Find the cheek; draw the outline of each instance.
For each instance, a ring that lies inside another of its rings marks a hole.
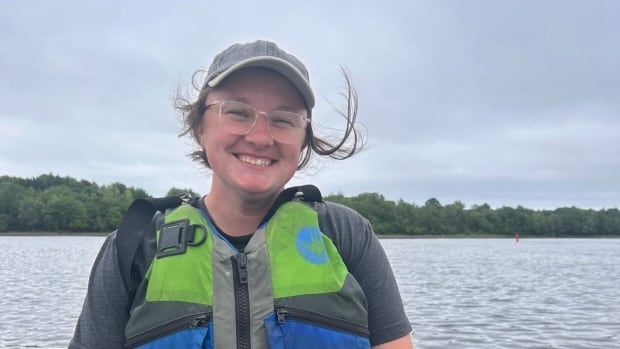
[[[308,146],[308,141],[307,143],[305,137],[304,139],[298,149],[299,149],[298,154],[298,158],[300,158],[307,149],[309,145]]]
[[[204,132],[203,132],[199,134],[199,143],[202,149],[205,150],[206,150],[207,146],[206,145],[206,136]]]
[[[298,164],[303,155],[303,153],[305,148],[304,144],[300,146],[292,146],[289,148],[287,150],[286,156],[289,160],[289,164],[292,171],[296,171],[297,169]]]
[[[209,124],[211,120],[208,121],[203,119],[203,123],[199,129],[200,132],[198,136],[199,142],[202,149],[206,151],[210,147],[208,146],[214,147],[214,145],[220,145],[224,142],[226,142],[226,137],[221,132],[216,125]]]
[[[202,149],[206,151],[208,147],[208,141],[212,139],[212,135],[209,135],[209,130],[203,126],[201,126],[199,136],[198,135],[200,145]]]

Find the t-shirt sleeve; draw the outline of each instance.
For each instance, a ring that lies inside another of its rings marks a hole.
[[[363,217],[353,210],[340,204],[327,202],[319,205],[318,209],[322,231],[332,238],[350,272],[356,279],[362,288],[368,301],[370,339],[371,345],[379,345],[402,337],[410,333],[412,329],[405,312],[396,280],[387,257],[368,220]]]
[[[87,291],[82,310],[76,325],[74,335],[69,345],[69,349],[86,348],[92,349],[101,348],[123,348],[124,342],[124,329],[128,319],[127,309],[128,305],[128,296],[118,266],[116,254],[115,233],[111,233],[105,241],[95,261],[91,272]]]

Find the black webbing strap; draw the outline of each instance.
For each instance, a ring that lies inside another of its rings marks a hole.
[[[156,212],[160,211],[164,212],[167,209],[176,207],[187,201],[185,196],[177,197],[153,198],[136,199],[129,207],[123,217],[116,234],[117,259],[122,278],[126,288],[130,293],[134,292],[131,279],[131,270],[136,252]]]
[[[321,194],[319,190],[316,186],[312,185],[301,185],[303,186],[290,187],[281,192],[272,206],[268,212],[263,219],[260,225],[262,225],[269,220],[281,205],[294,199],[298,199],[302,201],[310,203],[315,202],[321,202],[322,198]]]

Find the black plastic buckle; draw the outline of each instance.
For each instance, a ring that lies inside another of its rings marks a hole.
[[[207,235],[207,230],[201,225],[191,225],[189,219],[185,219],[168,223],[161,227],[157,250],[156,258],[161,258],[185,253],[188,245],[195,246],[202,244],[205,240]],[[197,228],[201,228],[203,233],[201,237],[198,241],[194,242],[194,233]]]

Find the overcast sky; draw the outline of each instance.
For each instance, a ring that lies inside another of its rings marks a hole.
[[[119,182],[143,188],[152,195],[164,195],[171,186],[188,187],[203,194],[209,191],[210,176],[184,156],[191,150],[188,140],[177,137],[180,125],[170,102],[177,88],[188,84],[194,70],[208,67],[214,55],[231,44],[268,38],[306,63],[318,102],[314,115],[316,125],[337,126],[339,120],[326,100],[342,105],[338,95],[343,86],[339,71],[340,64],[348,68],[360,97],[359,120],[366,125],[369,149],[355,158],[345,161],[320,160],[295,177],[292,184],[315,183],[324,194],[378,192],[387,198],[423,204],[431,196],[446,204],[459,199],[468,206],[485,202],[494,207],[523,205],[534,209],[570,206],[599,208],[620,206],[620,1],[606,1],[307,1],[296,4],[292,1],[51,1],[1,0],[0,5],[0,175],[28,177],[50,172],[103,183]]]

